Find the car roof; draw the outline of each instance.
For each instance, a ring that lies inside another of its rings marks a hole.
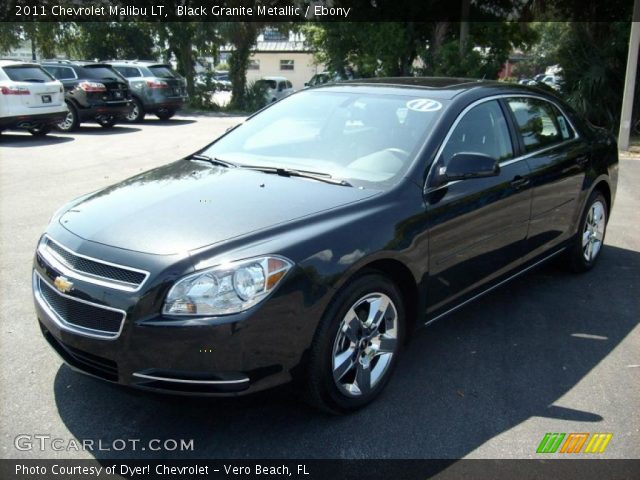
[[[0,67],[11,66],[19,66],[17,65],[26,66],[39,66],[37,63],[33,62],[27,62],[19,60],[7,59],[0,59]]]
[[[86,60],[78,60],[56,59],[50,59],[52,60],[46,59],[48,60],[42,60],[39,64],[46,65],[55,65],[75,67],[81,67],[91,65],[91,66],[96,65],[107,65],[102,62],[98,62]]]
[[[387,77],[381,78],[355,79],[313,87],[313,89],[331,89],[347,91],[360,90],[369,93],[381,93],[380,90],[384,89],[385,93],[401,95],[409,93],[423,95],[428,92],[429,96],[445,100],[452,99],[462,93],[484,89],[489,94],[512,93],[535,93],[549,96],[550,92],[533,87],[509,82],[467,78],[445,77]]]
[[[172,68],[170,64],[164,62],[160,62],[151,60],[106,60],[101,63],[104,63],[111,65],[126,66],[130,65],[133,66],[138,66],[149,67],[162,66]]]
[[[283,81],[287,81],[289,80],[285,77],[281,76],[265,76],[260,79],[262,80],[268,80]]]

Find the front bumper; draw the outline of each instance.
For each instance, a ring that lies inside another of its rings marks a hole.
[[[34,264],[33,282],[35,307],[43,335],[52,348],[74,369],[99,378],[124,385],[167,393],[193,395],[238,395],[266,389],[290,381],[310,341],[319,319],[305,310],[300,293],[293,291],[307,282],[305,274],[293,272],[290,282],[285,281],[274,294],[262,304],[240,314],[214,318],[168,319],[157,313],[170,282],[155,282],[153,270],[145,288],[135,292],[117,291],[72,277],[74,289],[64,294],[57,291],[53,285],[55,279],[65,273],[49,264],[37,252]],[[73,310],[74,302],[103,306],[124,312],[121,329],[110,338],[100,338],[66,323],[39,292],[43,289],[50,289],[49,295],[67,296]]]

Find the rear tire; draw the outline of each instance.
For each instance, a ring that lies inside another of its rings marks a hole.
[[[399,290],[389,279],[372,271],[356,279],[342,289],[328,307],[314,337],[310,351],[307,372],[304,379],[305,399],[313,406],[335,414],[343,414],[359,409],[374,400],[382,391],[392,375],[405,333],[405,310]]]
[[[567,254],[568,265],[571,270],[577,273],[585,272],[591,269],[595,264],[600,256],[604,243],[608,218],[608,213],[607,202],[604,196],[599,190],[595,190],[590,196],[586,203],[585,209],[582,214],[578,231],[575,240],[569,248]]]
[[[52,129],[53,128],[49,125],[42,125],[44,126],[35,127],[28,129],[29,133],[36,137],[43,137],[47,135]]]
[[[145,111],[141,101],[134,97],[132,99],[132,107],[130,113],[126,116],[126,120],[130,123],[138,123],[143,121],[145,116]]]
[[[167,109],[163,110],[159,110],[157,113],[156,111],[156,116],[161,120],[165,121],[168,120],[174,116],[176,112],[175,110]]]
[[[61,122],[57,124],[56,128],[63,132],[71,132],[77,130],[80,124],[78,112],[75,106],[71,103],[67,102],[68,113],[66,118]]]

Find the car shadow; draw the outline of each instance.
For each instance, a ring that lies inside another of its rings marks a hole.
[[[150,117],[146,117],[143,123],[144,125],[153,126],[168,126],[185,125],[192,124],[197,122],[196,120],[184,119],[178,119],[174,118],[166,120],[162,120],[157,118]]]
[[[607,246],[597,267],[585,275],[572,275],[551,263],[517,280],[417,333],[402,355],[394,377],[381,397],[368,407],[349,416],[329,416],[304,406],[287,386],[243,398],[215,399],[159,396],[112,385],[75,373],[65,366],[58,370],[53,387],[60,417],[77,439],[100,439],[107,443],[117,439],[182,439],[194,441],[194,451],[91,451],[97,459],[139,458],[461,458],[489,440],[534,416],[597,423],[603,420],[604,412],[568,408],[553,404],[574,387],[620,343],[640,321],[639,252]]]
[[[86,125],[82,124],[77,130],[68,133],[68,135],[98,135],[102,136],[109,135],[116,135],[126,133],[132,133],[140,131],[142,129],[118,124],[110,128],[104,128],[98,125]]]
[[[47,135],[42,137],[36,137],[30,134],[10,133],[3,132],[0,138],[0,143],[1,147],[19,148],[43,146],[54,145],[69,142],[75,140],[71,137],[63,136],[59,136],[53,133]]]

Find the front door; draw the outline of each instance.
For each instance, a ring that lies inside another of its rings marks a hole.
[[[496,100],[489,100],[475,106],[462,115],[448,137],[430,175],[426,198],[429,222],[429,279],[427,292],[430,316],[438,313],[452,302],[456,302],[485,284],[517,266],[521,261],[528,228],[531,204],[530,171],[526,161],[514,158],[514,147],[501,104]],[[461,180],[437,184],[438,174],[454,154],[463,152],[489,155],[500,163],[500,172],[497,176]]]

